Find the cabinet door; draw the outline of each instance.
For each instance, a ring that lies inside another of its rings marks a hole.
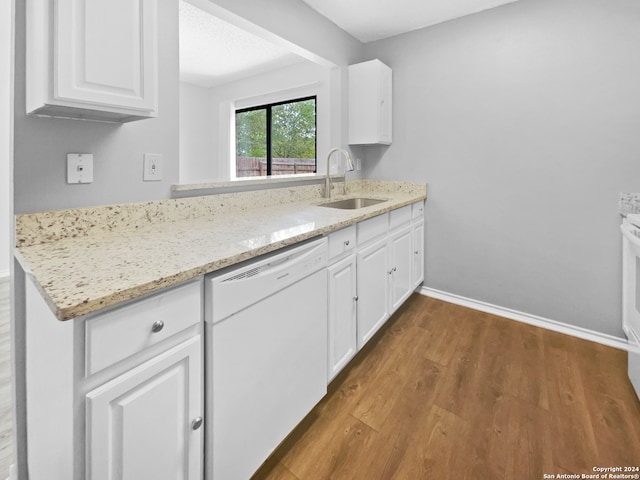
[[[385,65],[380,65],[379,89],[380,101],[379,110],[379,143],[384,144],[392,144],[392,70]]]
[[[424,250],[425,246],[424,241],[424,222],[420,222],[413,225],[413,279],[413,289],[417,288],[424,280]]]
[[[54,26],[54,96],[59,100],[79,101],[87,104],[129,108],[146,111],[155,111],[156,86],[157,28],[157,0],[110,0],[106,2],[91,0],[58,0]]]
[[[126,122],[157,116],[157,99],[158,69],[157,0],[30,0],[26,5],[26,113],[45,116],[76,118],[114,122]]]
[[[411,295],[413,288],[412,275],[413,267],[412,232],[410,226],[397,233],[392,236],[389,241],[389,265],[390,287],[390,313],[392,313]]]
[[[198,335],[88,393],[86,397],[87,433],[87,478],[93,480],[138,480],[143,479],[166,480],[195,480],[201,477],[203,428],[194,429],[193,421],[202,415],[202,355],[201,336]]]
[[[349,144],[355,145],[360,144],[391,144],[392,140],[392,72],[390,68],[376,59],[349,66],[349,87],[348,91],[349,113]]]
[[[352,255],[328,268],[328,356],[329,362],[328,381],[332,380],[357,352],[356,307],[356,255]]]
[[[384,323],[390,315],[388,310],[389,302],[388,275],[387,262],[388,258],[387,247],[387,239],[385,238],[357,252],[357,290],[358,294],[357,309],[357,322],[358,350],[362,347]]]

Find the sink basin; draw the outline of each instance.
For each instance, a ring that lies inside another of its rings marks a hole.
[[[385,200],[369,198],[351,198],[349,199],[340,200],[323,204],[320,206],[326,207],[342,209],[357,209],[366,207],[378,204],[387,201]]]

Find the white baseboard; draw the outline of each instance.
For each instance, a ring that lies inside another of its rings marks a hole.
[[[557,321],[495,305],[423,286],[423,287],[416,291],[420,294],[480,311],[492,314],[535,326],[591,341],[627,351],[635,350],[625,339]]]
[[[7,279],[8,279],[10,275],[10,271],[8,270],[0,270],[0,280]]]

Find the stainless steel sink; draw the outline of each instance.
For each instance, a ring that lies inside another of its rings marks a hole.
[[[349,199],[340,200],[323,204],[320,206],[326,207],[342,209],[357,209],[366,207],[378,204],[387,201],[385,200],[369,198],[351,198]]]

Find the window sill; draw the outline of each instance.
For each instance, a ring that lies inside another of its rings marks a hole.
[[[309,174],[285,175],[239,178],[232,180],[213,180],[200,183],[190,184],[176,184],[171,187],[172,192],[181,193],[205,193],[209,190],[243,189],[250,190],[258,190],[262,188],[273,188],[281,185],[284,186],[292,183],[305,184],[315,184],[320,183],[325,180],[326,175],[314,173]],[[345,175],[331,175],[332,179],[337,179],[341,182]]]

